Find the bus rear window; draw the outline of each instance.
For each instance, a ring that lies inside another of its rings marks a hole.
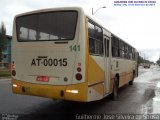
[[[73,40],[75,35],[76,27],[77,23],[77,19],[78,13],[75,11],[61,11],[57,12],[54,12],[40,13],[23,16],[19,17],[16,19],[16,23],[17,37],[18,41],[41,41],[60,40]]]

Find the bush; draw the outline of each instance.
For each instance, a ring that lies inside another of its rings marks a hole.
[[[10,71],[8,70],[4,70],[6,71],[0,71],[0,77],[10,77],[11,75]]]

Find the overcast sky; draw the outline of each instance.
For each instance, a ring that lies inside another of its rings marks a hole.
[[[160,32],[160,1],[158,0],[145,0],[146,1],[154,1],[156,2],[154,6],[124,6],[121,4],[123,6],[115,6],[113,2],[118,1],[118,0],[0,0],[0,22],[4,21],[7,31],[7,35],[12,35],[12,31],[13,21],[14,16],[20,13],[26,12],[39,9],[50,8],[54,7],[73,6],[79,6],[83,7],[86,12],[90,14],[91,14],[92,10],[93,7],[95,11],[102,6],[106,6],[106,8],[101,9],[94,15],[104,23],[110,31],[114,33],[120,37],[139,50],[142,56],[154,61],[156,61],[160,55],[160,36],[159,38]],[[124,1],[145,1],[143,0],[123,0]]]

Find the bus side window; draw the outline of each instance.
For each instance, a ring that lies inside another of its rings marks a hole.
[[[109,57],[109,39],[107,39],[107,57]]]
[[[88,22],[88,30],[89,44],[89,50],[90,54],[95,55],[102,56],[104,54],[103,47],[103,32],[102,27],[98,26],[97,24],[90,20]]]
[[[119,57],[120,56],[119,47],[119,40],[116,36],[112,35],[112,43],[111,41],[112,45],[112,56],[115,57]]]
[[[107,56],[107,51],[106,42],[106,38],[104,38],[104,55]]]
[[[94,54],[95,52],[95,43],[93,39],[91,38],[89,38],[89,50],[90,54]]]
[[[105,50],[104,48],[104,53],[106,57],[109,57],[109,37],[108,39],[104,38],[104,46]]]

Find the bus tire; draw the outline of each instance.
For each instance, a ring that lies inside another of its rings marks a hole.
[[[131,80],[130,82],[129,80],[129,85],[133,85],[133,80]]]
[[[55,102],[59,100],[57,99],[52,98],[52,100]]]
[[[115,77],[114,79],[113,90],[111,96],[112,100],[117,100],[118,96],[118,77]]]
[[[135,76],[135,72],[133,70],[133,76],[131,81],[129,81],[129,85],[133,85],[134,78]]]

